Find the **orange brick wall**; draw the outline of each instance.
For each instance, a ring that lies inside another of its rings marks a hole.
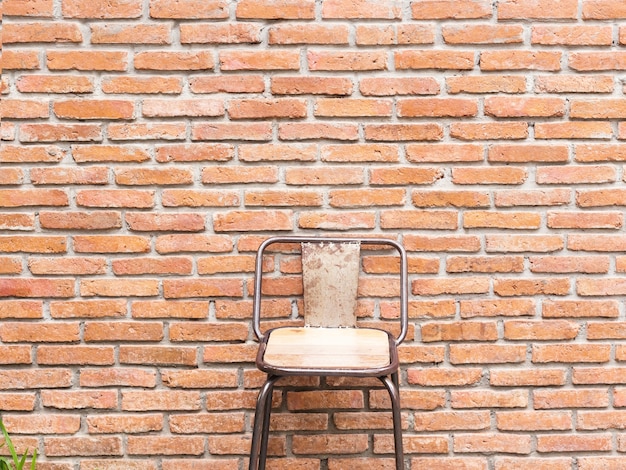
[[[626,305],[626,236],[624,229],[626,140],[626,2],[619,0],[3,0],[0,167],[0,411],[20,450],[38,448],[43,470],[241,470],[246,465],[255,397],[264,377],[253,366],[250,287],[254,251],[263,238],[278,233],[385,235],[402,241],[410,255],[410,335],[402,350],[402,392],[407,468],[414,470],[614,470],[626,468]],[[369,392],[362,382],[334,380],[292,381],[277,393],[271,448],[273,470],[391,469],[393,460],[388,402],[381,388]],[[361,319],[386,327],[398,311],[384,290],[391,267],[375,258],[369,267],[381,292],[361,301]],[[274,322],[296,321],[291,298],[276,297],[270,313]],[[298,269],[297,258],[287,253],[270,260],[292,278]]]

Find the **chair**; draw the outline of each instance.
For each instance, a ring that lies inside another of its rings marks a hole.
[[[260,245],[256,256],[253,310],[253,328],[259,344],[256,362],[258,368],[268,374],[267,380],[260,390],[257,401],[250,456],[249,470],[264,470],[267,454],[273,388],[278,379],[285,376],[332,376],[377,377],[383,384],[391,397],[396,466],[396,470],[404,470],[400,406],[397,347],[405,338],[408,326],[407,299],[407,262],[405,249],[392,239],[291,237],[271,237]],[[396,336],[383,330],[372,328],[356,328],[356,314],[357,287],[360,268],[360,249],[361,245],[373,245],[377,248],[384,247],[396,249],[399,259],[400,313],[400,333]],[[263,333],[260,326],[264,252],[268,247],[277,243],[300,244],[302,253],[302,269],[305,327],[276,327]]]

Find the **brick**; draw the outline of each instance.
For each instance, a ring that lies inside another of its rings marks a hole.
[[[202,214],[192,213],[160,214],[150,214],[134,212],[127,212],[125,218],[126,223],[131,231],[137,231],[202,231],[205,227],[205,222]]]
[[[435,33],[432,25],[410,24],[400,24],[392,26],[380,26],[358,25],[356,31],[356,41],[357,45],[391,45],[400,44],[404,45],[411,44],[433,44],[435,40]]]
[[[490,211],[482,211],[477,210],[473,211],[469,211],[464,214],[463,223],[463,228],[489,228],[512,229],[538,229],[541,224],[541,219],[539,214],[530,212],[516,212],[498,213]]]
[[[612,300],[584,300],[580,301],[555,300],[543,303],[542,314],[543,318],[570,318],[593,317],[599,317],[616,318],[619,316],[616,302]]]
[[[41,102],[32,100],[15,100],[5,99],[3,102],[3,106],[0,112],[0,117],[6,119],[28,119],[49,118],[49,104],[46,100]]]
[[[367,434],[336,435],[332,434],[314,435],[294,435],[292,447],[295,454],[352,454],[364,452],[368,447]]]
[[[500,139],[507,140],[524,139],[528,137],[528,124],[523,122],[510,122],[460,123],[450,124],[450,136],[457,139],[470,141],[477,140],[493,140]]]
[[[565,113],[565,100],[558,98],[528,98],[496,97],[487,97],[485,100],[485,115],[502,118],[521,117],[562,117]]]
[[[620,70],[626,70],[626,54],[618,51],[613,52],[574,52],[569,55],[568,62],[569,68],[579,72],[599,71]]]
[[[220,70],[225,71],[252,70],[298,70],[300,67],[300,58],[298,52],[286,51],[257,51],[255,52],[243,50],[239,51],[221,51],[219,57]]]
[[[557,71],[561,70],[561,53],[557,52],[539,51],[540,52],[519,50],[513,51],[504,50],[500,51],[485,51],[481,53],[479,66],[482,71],[519,70]]]
[[[72,157],[77,163],[98,162],[142,162],[148,160],[148,153],[143,149],[139,147],[127,146],[120,146],[100,145],[94,146],[88,145],[72,146]]]
[[[12,207],[39,206],[69,206],[69,200],[67,192],[63,190],[57,189],[0,189],[0,207]]]
[[[220,413],[218,414],[190,415],[186,414],[180,414],[175,416],[171,416],[169,422],[171,431],[178,434],[181,433],[185,434],[196,433],[217,433],[215,432],[227,433],[242,432],[244,429],[244,413]]]
[[[530,190],[526,191],[512,190],[508,190],[496,191],[494,195],[495,207],[533,206],[552,206],[565,205],[569,203],[571,199],[571,191],[568,189],[557,189],[553,190]]]
[[[281,230],[291,230],[293,225],[293,216],[292,211],[230,211],[232,212],[213,213],[213,224],[215,232],[250,231]]]
[[[115,141],[140,140],[152,140],[156,139],[169,140],[183,140],[186,135],[186,124],[172,122],[170,123],[125,124],[109,124],[108,129],[108,138]]]
[[[62,11],[64,17],[73,18],[108,19],[117,18],[138,18],[142,12],[142,4],[140,0],[106,2],[98,0],[90,4],[86,4],[77,0],[64,0]]]
[[[76,198],[76,202],[78,206],[87,207],[102,207],[125,208],[150,208],[154,206],[154,200],[155,192],[151,190],[132,190],[128,189],[102,190],[93,190],[88,189],[77,191]]]
[[[52,457],[85,456],[119,456],[123,455],[123,447],[121,437],[107,437],[99,436],[97,437],[45,437],[44,442],[45,455]]]
[[[397,70],[417,70],[424,69],[447,70],[470,70],[474,68],[474,53],[470,51],[441,51],[419,50],[409,50],[405,51],[399,51],[394,53],[395,65]]]
[[[514,340],[551,340],[555,341],[560,340],[571,340],[577,338],[579,331],[579,325],[575,323],[563,320],[545,320],[540,322],[511,320],[504,323],[504,335],[505,339]]]
[[[222,92],[229,93],[258,93],[264,91],[265,85],[262,75],[252,74],[239,74],[233,76],[227,75],[207,76],[189,77],[189,84],[190,90],[194,93],[218,93]]]
[[[185,71],[208,70],[213,69],[215,65],[215,61],[212,53],[208,51],[188,52],[170,52],[148,51],[138,52],[134,55],[134,67],[138,70],[179,71]]]
[[[460,1],[454,0],[417,0],[411,4],[412,19],[474,19],[491,17],[492,13],[491,3],[486,0],[464,0]]]
[[[495,386],[511,387],[530,386],[540,387],[553,386],[560,386],[566,383],[566,369],[500,369],[498,370],[493,370],[490,375],[490,385]]]
[[[349,42],[349,29],[347,25],[299,24],[291,24],[285,23],[281,24],[272,25],[269,30],[269,45],[276,45],[311,44],[320,44],[347,45]],[[299,77],[305,81],[308,77]]]
[[[236,18],[247,19],[264,19],[268,20],[287,19],[314,19],[315,5],[314,0],[300,0],[278,1],[274,0],[261,2],[257,0],[243,0],[237,4],[236,13]]]
[[[58,275],[104,274],[106,271],[106,260],[103,258],[82,258],[76,257],[74,258],[32,258],[28,260],[28,268],[31,273],[47,275],[54,274]]]
[[[495,323],[481,322],[453,322],[451,323],[422,323],[421,328],[422,342],[444,341],[448,342],[453,341],[495,341],[498,337]]]
[[[523,257],[479,257],[457,256],[449,256],[446,262],[446,271],[451,273],[458,272],[522,272],[524,268]]]
[[[225,123],[197,124],[192,127],[192,140],[215,140],[219,141],[226,140],[263,141],[271,141],[272,131],[270,124],[261,122],[262,123]]]
[[[248,335],[248,327],[241,323],[229,323],[209,324],[200,326],[193,323],[178,323],[170,323],[169,337],[172,342],[209,342],[232,341],[245,341]]]
[[[619,229],[623,224],[622,213],[610,212],[606,213],[602,212],[578,213],[565,213],[549,212],[547,224],[549,228],[588,228]]]
[[[74,230],[94,230],[113,229],[121,227],[121,216],[119,212],[115,211],[99,211],[95,212],[87,211],[64,212],[56,211],[39,211],[39,222],[41,227],[49,229]]]
[[[152,388],[156,386],[156,372],[140,369],[115,367],[117,368],[80,369],[80,380],[79,382],[81,387],[108,387],[112,386],[125,387],[133,387]]]
[[[81,31],[77,24],[71,23],[56,22],[54,23],[33,23],[5,24],[3,30],[3,44],[24,43],[80,43],[83,39]]]
[[[365,71],[386,70],[388,66],[387,61],[387,55],[383,52],[369,52],[347,51],[335,52],[319,50],[309,50],[307,53],[307,60],[308,66],[311,71]]]
[[[199,388],[204,389],[236,388],[238,384],[238,378],[236,370],[222,370],[190,370],[186,371],[178,370],[162,370],[162,377],[163,384],[171,388],[195,389]]]
[[[280,95],[295,95],[310,94],[333,95],[351,95],[353,88],[352,82],[349,78],[333,77],[309,77],[287,76],[277,76],[271,78],[271,89],[272,93]]]
[[[444,25],[442,29],[442,35],[445,43],[450,44],[498,44],[523,43],[523,27],[520,25],[497,25],[481,24],[479,25]]]
[[[108,183],[108,169],[104,167],[86,167],[84,168],[67,169],[51,168],[33,168],[30,173],[32,185],[102,185]]]
[[[356,3],[344,0],[333,0],[323,4],[322,15],[322,19],[399,19],[401,14],[400,6],[394,0],[374,1],[361,2]]]
[[[577,45],[584,46],[610,46],[612,42],[612,29],[608,26],[591,26],[587,25],[577,26],[553,26],[547,25],[545,26],[533,26],[531,34],[531,43],[545,45],[562,45],[573,46]]]
[[[552,295],[568,295],[570,286],[568,279],[562,278],[533,278],[535,279],[521,280],[518,284],[508,279],[498,279],[494,281],[494,292],[501,296],[511,296],[534,295],[541,293]]]
[[[595,19],[599,20],[616,19],[621,19],[626,18],[626,7],[620,3],[609,0],[585,0],[583,3],[582,18],[590,20]]]
[[[456,436],[454,442],[454,452],[478,452],[482,453],[491,452],[504,452],[516,454],[529,454],[531,451],[531,439],[529,435],[515,434],[508,434],[504,435],[493,433],[487,433],[483,434],[461,434]]]
[[[85,459],[81,459],[81,470],[120,470],[124,469],[129,470],[157,470],[157,465],[155,461],[145,460],[138,461],[133,461],[126,458],[118,459],[111,458],[101,459]]]
[[[3,7],[3,14],[6,16],[18,16],[41,17],[53,17],[53,4],[52,0],[36,0],[25,2],[21,0],[5,0]]]
[[[209,306],[207,302],[201,301],[136,301],[131,304],[131,313],[133,318],[207,318]]]
[[[618,470],[625,463],[623,458],[619,457],[579,457],[579,470],[590,470],[596,467],[601,466],[609,470]]]
[[[4,300],[0,305],[0,319],[18,318],[25,319],[29,318],[33,319],[42,318],[43,314],[43,305],[41,301],[23,300]]]
[[[609,261],[608,257],[555,257],[546,256],[542,257],[530,257],[530,268],[531,272],[540,273],[566,273],[570,272],[591,273],[608,273],[609,269]]]
[[[170,235],[162,235],[156,238],[156,251],[161,254],[187,252],[228,252],[232,250],[232,241],[228,237],[219,235],[211,236],[199,234],[174,234]]]
[[[0,389],[5,390],[18,389],[16,390],[31,389],[58,388],[66,388],[72,386],[72,373],[70,369],[56,368],[47,368],[45,369],[31,369],[19,370],[15,369],[11,370],[5,369],[0,372],[0,377],[2,380],[0,383]]]
[[[286,141],[316,139],[324,139],[344,141],[356,141],[358,138],[358,129],[356,125],[348,124],[309,123],[281,123],[279,126],[279,138]]]
[[[486,184],[507,184],[512,185],[517,184],[521,184],[527,179],[527,172],[524,168],[518,167],[480,168],[466,167],[458,167],[453,169],[452,174],[452,179],[453,183],[463,185]]]
[[[544,345],[533,345],[532,360],[537,363],[560,362],[587,362],[591,363],[606,362],[609,360],[610,352],[610,346],[603,344],[582,344],[578,345],[554,344],[548,344]]]
[[[207,363],[230,364],[234,363],[251,362],[254,360],[258,348],[256,344],[231,344],[229,345],[207,345],[204,347],[203,362]]]
[[[576,290],[578,294],[583,296],[598,295],[622,295],[625,287],[621,279],[617,278],[608,278],[601,283],[594,279],[586,281],[579,280],[576,285]]]
[[[46,54],[46,62],[49,70],[66,70],[89,71],[125,71],[128,66],[128,57],[126,53],[122,51],[86,51],[82,50],[70,51],[49,50]]]
[[[496,425],[499,430],[510,431],[564,431],[572,429],[572,419],[571,412],[549,411],[521,411],[517,412],[496,412]]]
[[[39,365],[113,365],[115,361],[113,347],[108,347],[74,346],[70,347],[64,346],[58,346],[40,345],[37,350],[36,358]]]
[[[344,117],[377,117],[390,116],[392,113],[392,102],[388,100],[365,98],[361,99],[357,98],[321,98],[316,100],[314,114],[318,117]]]
[[[58,298],[66,298],[73,297],[74,293],[74,279],[35,279],[23,278],[19,279],[15,278],[0,278],[0,298],[10,297],[27,298],[45,297]]]
[[[119,355],[119,362],[125,364],[167,365],[187,366],[196,364],[196,351],[194,347],[145,346],[125,346],[120,346]]]
[[[149,77],[131,76],[123,76],[121,77],[108,77],[103,79],[101,87],[103,92],[109,94],[180,94],[182,91],[182,82],[180,78],[174,77],[163,77],[153,76]]]
[[[162,194],[162,203],[164,207],[214,207],[237,206],[240,201],[238,193],[233,191],[201,190],[197,191],[189,190],[164,190]]]
[[[20,253],[18,252],[45,254],[58,253],[65,253],[67,250],[67,242],[66,238],[57,236],[53,237],[44,237],[25,235],[16,235],[12,236],[0,236],[0,252],[7,253]]]
[[[8,365],[25,364],[32,364],[31,351],[31,346],[0,346],[0,352],[2,353],[2,357],[0,360],[0,364]]]
[[[188,258],[177,258],[173,257],[165,259],[153,258],[149,259],[143,258],[139,260],[135,258],[116,259],[112,263],[112,269],[114,274],[119,275],[162,274],[169,275],[169,274],[188,275],[192,273],[192,261]]]
[[[299,228],[321,229],[330,230],[347,230],[373,228],[375,224],[375,215],[372,213],[361,212],[346,214],[334,214],[319,212],[314,213],[310,212],[300,216],[298,223]]]
[[[112,390],[98,391],[72,391],[42,390],[41,395],[42,406],[46,407],[60,409],[84,409],[88,408],[97,409],[115,409],[118,405],[117,392]]]
[[[107,317],[120,317],[126,315],[126,302],[123,300],[79,300],[75,301],[71,300],[69,301],[54,301],[50,302],[50,313],[52,318],[84,318]]]
[[[623,118],[626,111],[626,103],[622,100],[617,99],[611,100],[606,99],[604,100],[572,100],[570,107],[570,115],[572,118],[591,119],[616,119]]]
[[[211,24],[187,25],[181,25],[181,43],[212,43],[216,44],[225,43],[229,44],[250,43],[261,43],[261,31],[260,27],[252,23],[240,23],[236,24],[215,25]]]
[[[151,99],[144,99],[142,109],[142,115],[146,117],[177,117],[181,116],[192,117],[215,117],[225,115],[224,104],[216,100],[207,100],[203,99],[185,100],[181,99],[173,100]]]
[[[0,393],[0,410],[5,411],[33,411],[35,406],[35,393]]]
[[[610,144],[593,144],[587,145],[584,144],[575,146],[575,162],[596,162],[619,161],[626,159],[626,154],[623,153],[621,146]]]
[[[463,430],[485,430],[489,428],[489,417],[486,411],[435,411],[422,413],[418,412],[414,414],[415,424],[416,431],[424,431],[429,432]]]
[[[458,386],[476,384],[481,381],[482,373],[482,369],[478,368],[454,369],[436,368],[438,369],[426,368],[422,369],[407,369],[407,383],[423,386]]]
[[[0,274],[20,274],[22,271],[22,262],[21,258],[17,257],[0,257]]]
[[[307,113],[306,104],[303,100],[283,98],[285,99],[253,99],[231,100],[228,107],[228,114],[231,119],[248,119],[271,118],[288,118],[293,119],[306,117]]]
[[[198,461],[196,458],[188,459],[176,459],[172,458],[170,459],[164,460],[162,466],[163,470],[227,470],[231,469],[234,466],[238,465],[238,459],[225,459],[227,458]],[[285,459],[281,459],[282,462]]]
[[[453,94],[464,93],[525,93],[527,86],[526,78],[513,75],[491,75],[489,76],[469,76],[447,77],[446,84],[448,92]]]
[[[21,51],[5,50],[3,53],[3,70],[32,70],[39,69],[41,65],[40,62],[40,56],[38,51],[27,51],[23,50]]]
[[[510,457],[498,458],[495,461],[495,470],[504,470],[508,468],[516,468],[520,470],[568,470],[571,466],[571,459],[567,458],[534,458],[522,457],[518,458]]]
[[[616,206],[623,205],[624,196],[626,195],[621,189],[606,189],[604,190],[581,190],[576,192],[576,202],[579,207],[593,207]]]
[[[577,18],[578,6],[577,0],[566,0],[556,5],[551,4],[545,0],[533,0],[529,2],[521,2],[518,0],[506,0],[498,4],[497,11],[499,19],[560,19],[573,19]]]
[[[23,124],[20,128],[20,141],[25,143],[36,142],[98,142],[102,140],[102,131],[98,125],[92,124],[45,124]]]
[[[128,436],[127,448],[128,454],[135,455],[201,455],[204,451],[204,438],[199,436]]]
[[[450,362],[453,364],[487,364],[492,363],[496,364],[515,363],[525,362],[526,350],[525,346],[511,345],[450,345]]]
[[[149,238],[137,236],[95,235],[78,235],[73,237],[74,250],[79,253],[144,253],[149,251]]]
[[[417,98],[413,99],[403,99],[398,101],[397,106],[397,113],[398,117],[469,117],[476,116],[478,111],[477,103],[473,100],[453,98]]]
[[[87,428],[90,434],[125,433],[137,433],[154,431],[158,431],[162,430],[163,416],[159,414],[144,414],[140,415],[109,415],[87,416]]]
[[[607,434],[590,436],[569,436],[543,435],[538,437],[537,442],[537,448],[539,452],[574,452],[597,451],[607,451],[612,449],[611,436]]]
[[[464,300],[460,301],[459,306],[461,318],[487,317],[502,316],[510,316],[514,317],[521,316],[534,316],[536,312],[536,306],[534,301],[525,299],[511,299],[503,300],[493,299],[491,300]],[[465,257],[459,257],[462,261]],[[516,256],[513,260],[517,260]]]
[[[568,75],[550,76],[546,75],[535,77],[535,82],[534,91],[538,93],[611,93],[614,88],[614,82],[612,76],[602,75],[581,76],[577,75]]]
[[[147,44],[164,45],[172,43],[172,35],[171,26],[163,24],[146,25],[120,24],[113,25],[101,24],[90,25],[91,31],[90,42],[93,44]]]
[[[396,167],[398,168],[373,168],[369,170],[369,177],[371,186],[401,184],[431,184],[438,180],[443,176],[439,168],[432,168]],[[429,203],[438,200],[438,195],[434,194],[432,198],[427,197],[425,192],[421,193],[414,191],[412,195],[413,204],[417,206],[421,206],[420,201],[425,201],[424,207],[436,207],[439,205]]]
[[[98,322],[93,321],[85,323],[84,327],[83,340],[86,342],[107,342],[112,341],[116,342],[133,341],[139,342],[144,341],[160,341],[164,338],[163,325],[161,322],[143,322],[139,323],[131,322]]]
[[[173,19],[226,19],[228,16],[228,2],[225,0],[185,0],[181,1],[161,0],[150,0],[150,18]]]
[[[154,296],[158,294],[159,286],[159,281],[150,279],[125,280],[119,279],[110,279],[88,280],[83,279],[80,283],[80,290],[81,296],[87,297],[94,296],[116,297],[123,296]]]
[[[364,96],[383,96],[406,95],[431,95],[438,94],[440,90],[438,82],[432,78],[407,78],[390,76],[385,78],[371,77],[365,77],[359,80],[359,89]]]
[[[0,149],[0,162],[5,163],[21,163],[32,162],[30,163],[46,162],[55,163],[60,161],[65,157],[67,152],[59,147],[51,145],[49,146],[27,146],[29,147],[19,146],[3,145]]]

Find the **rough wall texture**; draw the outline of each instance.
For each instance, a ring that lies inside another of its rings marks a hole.
[[[47,470],[175,469],[232,470],[245,466],[255,397],[263,378],[253,367],[250,288],[253,251],[271,233],[333,233],[385,235],[402,241],[410,253],[411,331],[402,351],[402,389],[407,469],[523,470],[626,469],[626,274],[624,219],[626,8],[624,0],[3,0],[0,171],[0,411],[20,450],[37,447]],[[271,469],[391,469],[390,419],[383,389],[368,391],[361,383],[328,380],[317,393],[310,382],[293,381],[277,395]],[[387,289],[394,265],[372,255],[363,268],[373,273],[359,308],[362,319],[385,326],[395,317],[395,291]],[[297,291],[298,256],[287,253],[269,258],[268,268],[282,269],[289,277],[276,290]],[[295,313],[290,298],[277,297],[269,315],[285,323]]]

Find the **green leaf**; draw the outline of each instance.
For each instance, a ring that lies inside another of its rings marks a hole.
[[[17,465],[17,466],[16,470],[23,470],[27,456],[28,452],[28,448],[26,451]]]
[[[0,429],[4,435],[5,441],[7,445],[14,462],[16,465],[18,462],[18,457],[12,442],[8,433],[2,421],[0,421]]]
[[[36,470],[36,464],[37,454],[37,450],[35,449],[33,453],[31,464],[31,470]]]

